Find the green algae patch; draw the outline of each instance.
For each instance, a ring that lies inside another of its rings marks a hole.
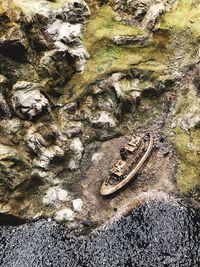
[[[115,35],[122,36],[140,36],[144,35],[144,32],[136,26],[127,26],[115,20],[115,13],[110,6],[106,5],[95,12],[92,15],[87,25],[83,34],[83,44],[89,53],[91,58],[86,63],[84,72],[79,74],[74,75],[74,76],[64,91],[65,97],[61,98],[61,102],[66,102],[66,98],[68,98],[68,88],[75,88],[76,92],[76,95],[82,95],[86,86],[96,81],[97,80],[105,78],[109,74],[115,72],[128,70],[134,67],[147,70],[151,70],[155,72],[157,77],[165,72],[171,57],[171,52],[169,48],[170,40],[169,30],[157,30],[145,45],[138,44],[124,45],[118,45],[113,42],[112,39]]]
[[[174,141],[176,149],[178,161],[177,180],[177,185],[179,189],[181,194],[184,196],[189,196],[194,197],[193,195],[194,191],[199,190],[200,186],[200,169],[198,168],[200,163],[200,157],[199,153],[200,149],[200,131],[199,129],[195,129],[191,130],[190,135],[185,133],[180,127],[177,127],[175,133]]]
[[[197,37],[196,38],[200,37],[200,3],[196,2],[196,3],[192,0],[180,0],[176,8],[170,12],[166,13],[162,16],[160,28],[165,29],[170,29],[174,31],[188,29],[190,29],[193,34],[193,37]]]

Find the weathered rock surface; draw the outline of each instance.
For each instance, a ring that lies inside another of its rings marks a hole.
[[[39,84],[35,83],[32,83],[24,81],[18,81],[13,87],[13,93],[11,98],[11,102],[14,110],[19,117],[30,120],[34,119],[35,117],[48,110],[49,107],[49,103],[45,96],[41,94]]]
[[[66,208],[66,209],[61,210],[57,212],[56,212],[54,217],[56,221],[60,223],[62,222],[71,221],[73,220],[75,215],[74,216],[74,212],[70,209]]]
[[[42,202],[43,200],[43,205],[48,206],[54,205],[60,202],[66,202],[68,198],[68,192],[66,190],[62,189],[59,187],[53,187],[48,189],[45,196],[44,195]]]
[[[172,1],[164,0],[132,0],[128,1],[124,0],[116,0],[115,6],[115,10],[119,13],[119,17],[118,20],[131,24],[138,23],[146,30],[150,30],[150,31],[154,29],[161,16],[166,11],[167,11],[174,6],[173,5],[177,2],[176,0]]]
[[[2,117],[6,116],[4,117],[10,117],[11,115],[11,113],[8,105],[5,99],[5,98],[1,92],[0,93],[0,117],[4,118]]]

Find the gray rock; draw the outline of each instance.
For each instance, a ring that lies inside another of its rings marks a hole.
[[[65,132],[68,138],[76,137],[77,136],[83,133],[83,126],[82,122],[77,122],[79,121],[74,122],[72,121],[70,122],[71,121],[67,122],[64,125],[64,129],[63,129]]]
[[[10,29],[4,34],[0,36],[0,51],[4,53],[6,53],[6,55],[14,59],[22,61],[26,56],[27,48],[27,41],[25,35],[21,29],[19,28],[17,24],[13,25],[15,26],[10,27]]]
[[[69,60],[69,59],[73,61],[73,59],[71,55],[65,50],[67,49],[61,50],[63,49],[54,49],[44,53],[40,60],[39,68],[39,73],[42,78],[46,78],[49,77],[53,78],[54,84],[60,83],[65,81],[71,78],[73,73],[74,73],[74,67],[70,65]]]
[[[59,130],[55,127],[49,127],[49,126],[45,128],[45,126],[41,124],[40,124],[36,126],[38,127],[33,126],[29,128],[25,137],[25,140],[28,148],[33,152],[35,156],[33,160],[33,163],[36,167],[44,169],[48,171],[49,169],[49,165],[52,160],[56,158],[60,158],[60,159],[64,158],[66,149],[66,146],[67,140],[63,138],[61,141],[61,139]]]
[[[156,24],[161,16],[165,11],[165,5],[161,2],[160,4],[159,2],[150,6],[144,19],[142,23],[142,27],[145,29],[150,30],[150,31],[153,30]]]
[[[116,0],[115,7],[115,11],[117,11],[118,15],[118,20],[123,21],[126,23],[131,24],[139,24],[146,30],[150,31],[154,29],[161,16],[165,11],[169,11],[174,5],[177,2],[174,0],[170,1],[166,0],[128,0],[130,1],[124,0]]]
[[[71,221],[73,220],[75,216],[73,211],[71,209],[67,208],[64,209],[59,211],[58,211],[55,213],[54,218],[57,222],[61,223],[62,222]]]
[[[0,119],[2,119],[4,117],[10,117],[11,115],[11,113],[8,105],[2,93],[0,91]]]
[[[70,144],[70,149],[73,153],[73,155],[69,162],[68,167],[69,169],[74,170],[78,169],[79,167],[80,161],[82,158],[82,156],[84,149],[81,141],[80,138],[76,137],[77,138],[73,138]]]
[[[93,117],[91,117],[90,121],[93,126],[99,128],[99,127],[102,128],[100,127],[107,128],[114,128],[116,126],[117,122],[115,118],[111,113],[104,111],[99,111],[101,112],[97,112]]]
[[[64,22],[60,20],[56,20],[48,27],[47,31],[49,35],[51,35],[54,41],[60,41],[64,44],[68,44],[73,43],[77,45],[80,45],[81,41],[80,42],[80,38],[82,27],[82,25],[80,24],[71,24],[68,22]]]
[[[40,87],[37,83],[33,83],[24,81],[18,81],[13,87],[13,92],[11,100],[12,105],[14,110],[19,117],[25,119],[31,120],[45,111],[49,110],[49,103],[47,99],[46,99],[44,95],[42,95],[39,89]]]
[[[119,45],[137,44],[139,44],[144,45],[146,41],[147,41],[149,37],[145,36],[122,36],[118,35],[120,36],[114,36],[112,39],[113,42]]]
[[[79,211],[79,213],[82,209],[83,203],[82,199],[78,198],[79,199],[74,199],[72,202],[73,207],[74,211]]]
[[[67,1],[62,8],[58,10],[57,15],[57,17],[61,17],[63,21],[65,21],[69,22],[73,24],[78,23],[84,23],[86,20],[90,15],[91,14],[89,9],[88,6],[85,1],[79,0],[69,0],[71,1]]]
[[[45,196],[44,196],[42,201],[44,206],[47,206],[56,204],[60,202],[63,203],[61,202],[66,202],[68,198],[68,192],[66,190],[62,189],[59,187],[53,187],[48,189]]]

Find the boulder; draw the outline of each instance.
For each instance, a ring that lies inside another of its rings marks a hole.
[[[25,81],[18,81],[13,87],[13,93],[11,99],[11,103],[15,112],[20,118],[25,119],[32,120],[36,117],[49,109],[49,103],[45,96],[40,92],[40,88],[39,84]]]

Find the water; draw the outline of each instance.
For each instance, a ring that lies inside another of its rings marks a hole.
[[[152,202],[153,203],[144,204],[134,210],[128,217],[120,219],[99,232],[95,233],[84,239],[78,238],[71,236],[61,227],[54,223],[50,223],[44,220],[29,224],[22,225],[17,227],[0,228],[0,266],[5,267],[45,266],[86,267],[97,267],[106,266],[110,267],[133,266],[140,267],[191,266],[191,267],[200,266],[200,214],[180,204],[174,203]]]

